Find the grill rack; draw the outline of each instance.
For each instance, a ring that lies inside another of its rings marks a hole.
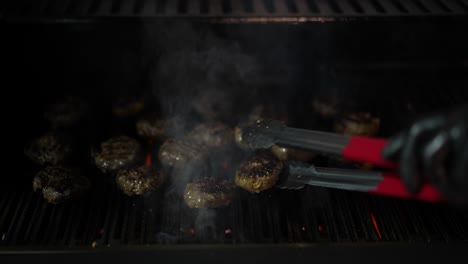
[[[162,204],[160,197],[130,198],[104,185],[100,191],[94,191],[86,200],[60,205],[47,204],[40,196],[29,191],[17,192],[2,192],[0,198],[0,246],[5,248],[26,246],[57,247],[93,247],[133,245],[188,244],[208,243],[212,244],[279,243],[362,242],[396,242],[403,241],[429,243],[466,241],[468,234],[468,212],[447,207],[369,196],[365,194],[317,188],[308,188],[298,191],[279,191],[258,195],[248,194],[242,191],[238,193],[239,197],[227,209],[217,209],[215,217],[207,217],[199,220],[213,220],[213,224],[201,227],[204,231],[198,230],[196,217],[199,211],[188,209],[181,200],[166,198]],[[320,204],[312,202],[320,197]]]
[[[468,15],[468,0],[411,0],[407,1],[397,0],[240,0],[150,0],[40,0],[34,1],[26,0],[12,1],[4,1],[0,11],[1,17],[13,20],[28,20],[63,21],[61,22],[91,19],[116,18],[206,18],[222,22],[294,22],[317,21],[330,21],[347,18],[411,17],[464,16]]]

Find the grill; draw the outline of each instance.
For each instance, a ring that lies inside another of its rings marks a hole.
[[[156,197],[149,197],[138,199],[131,199],[103,186],[98,192],[91,193],[86,200],[72,204],[54,206],[46,203],[39,196],[28,191],[20,192],[2,192],[0,221],[1,246],[82,247],[96,247],[136,245],[214,243],[221,244],[268,243],[345,242],[396,242],[400,241],[442,243],[467,241],[468,233],[468,211],[418,203],[409,203],[381,197],[370,197],[363,194],[307,187],[299,191],[283,191],[278,194],[272,193],[251,197],[241,194],[228,209],[223,209],[215,213],[208,210],[202,213],[192,211],[185,206],[184,202],[174,197],[162,201]]]
[[[50,0],[28,1],[23,0],[19,1],[6,1],[2,10],[2,16],[9,20],[34,20],[72,22],[71,21],[120,17],[121,18],[209,18],[219,22],[294,22],[317,21],[332,21],[337,19],[356,18],[378,18],[401,17],[462,16],[468,14],[468,2],[464,0],[413,0],[409,1],[395,0],[257,0],[244,0],[240,1],[228,0],[179,0],[175,1],[159,0],[132,0],[128,1],[114,0],[68,0],[64,1]]]
[[[157,67],[174,68],[171,60],[162,60],[168,49],[156,50],[156,44],[179,47],[180,42],[192,43],[196,50],[208,50],[211,44],[222,50],[226,43],[228,54],[232,46],[255,58],[262,69],[248,88],[252,87],[261,102],[270,102],[281,111],[286,108],[291,127],[312,128],[309,117],[311,98],[336,92],[348,98],[351,106],[381,117],[381,137],[391,136],[423,114],[467,103],[468,40],[465,33],[468,11],[468,0],[215,0],[130,0],[19,0],[0,3],[0,19],[13,43],[11,50],[18,63],[13,65],[19,87],[25,87],[26,97],[17,99],[32,110],[22,120],[31,128],[25,130],[24,141],[42,134],[50,128],[42,115],[48,103],[69,93],[85,97],[97,112],[81,128],[85,135],[79,151],[85,151],[120,131],[136,139],[135,121],[111,121],[111,96],[122,91],[147,95],[153,99],[162,94],[158,89],[172,80],[154,78]],[[338,255],[341,262],[354,258],[375,263],[372,253],[386,251],[388,258],[381,261],[399,261],[408,254],[418,255],[421,261],[446,261],[432,256],[444,252],[453,257],[464,252],[454,245],[468,243],[468,209],[444,204],[433,204],[395,199],[363,193],[308,186],[300,190],[271,190],[255,195],[238,188],[231,206],[221,209],[189,209],[180,195],[169,194],[167,185],[160,191],[139,197],[128,197],[116,188],[115,179],[100,172],[91,160],[76,161],[92,183],[91,190],[81,199],[57,205],[48,204],[40,194],[32,192],[31,181],[40,168],[24,158],[23,177],[7,177],[0,187],[0,255],[10,254],[14,260],[36,261],[37,253],[50,262],[64,262],[51,252],[66,255],[69,262],[135,260],[126,253],[136,250],[145,262],[159,258],[187,262],[195,260],[206,261],[224,259],[228,262],[256,261],[259,257],[274,263],[309,258],[329,262],[331,255]],[[325,157],[318,157],[314,166],[335,166]],[[435,250],[424,248],[414,251],[407,245],[438,246]],[[172,36],[171,26],[182,21],[181,31]],[[184,32],[187,24],[203,33]],[[146,152],[157,153],[157,148],[145,148]],[[300,22],[333,22],[337,23],[300,23]]]

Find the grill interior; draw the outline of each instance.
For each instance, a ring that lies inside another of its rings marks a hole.
[[[6,248],[29,247],[96,247],[127,245],[169,244],[320,243],[351,242],[406,242],[439,243],[468,241],[468,210],[440,204],[436,205],[371,196],[366,194],[309,187],[298,191],[274,190],[257,195],[238,190],[232,205],[226,209],[212,210],[193,210],[186,207],[180,197],[165,196],[160,192],[144,197],[129,198],[116,189],[111,178],[103,176],[91,163],[82,168],[93,183],[93,189],[83,200],[52,206],[31,190],[32,178],[39,168],[24,160],[23,178],[18,177],[0,187],[0,245]],[[437,25],[422,23],[317,24],[299,26],[291,25],[215,25],[221,36],[229,41],[238,41],[247,53],[256,55],[266,69],[262,81],[268,81],[260,91],[261,95],[274,92],[262,99],[276,103],[286,95],[294,102],[286,106],[294,124],[300,127],[308,117],[303,111],[314,92],[334,88],[382,118],[382,136],[390,136],[422,114],[468,102],[467,62],[465,25],[448,21]],[[138,58],[155,58],[143,48],[149,41],[143,34],[139,25],[113,24],[69,27],[60,25],[19,26],[8,32],[10,39],[14,40],[13,51],[18,58],[16,70],[19,87],[27,87],[28,97],[20,99],[32,110],[24,118],[32,129],[25,131],[26,139],[38,134],[44,130],[43,107],[57,97],[69,93],[79,93],[100,107],[91,126],[94,143],[100,142],[112,132],[112,125],[98,114],[109,108],[108,98],[121,87],[152,91],[150,63],[130,64],[137,70],[128,72],[118,70],[133,61],[131,54]],[[237,14],[239,6],[234,6],[234,1],[200,1],[201,5],[193,5],[194,1],[134,1],[35,1],[34,6],[18,4],[3,10],[16,10],[20,14],[41,14],[46,10],[53,18],[54,10],[66,10],[76,16],[148,16],[190,15],[199,8],[207,16],[215,16],[211,4],[231,5],[220,10]],[[448,10],[458,10],[466,1],[337,1],[285,1],[287,9],[277,8],[278,1],[242,1],[246,10],[259,14],[287,12],[291,14],[348,15],[351,10],[357,10],[352,14],[372,14],[385,16],[408,14],[436,14],[446,6]],[[260,5],[266,13],[257,13]],[[162,9],[161,13],[155,12],[157,6]],[[61,3],[62,9],[55,9]]]
[[[284,21],[294,21],[286,18],[303,18],[296,21],[307,21],[307,18],[322,17],[398,17],[413,16],[417,17],[424,16],[456,16],[468,14],[468,2],[464,0],[413,0],[409,1],[395,0],[243,0],[239,1],[229,0],[178,0],[174,1],[160,0],[131,0],[127,1],[113,0],[68,0],[64,1],[50,0],[42,0],[36,1],[23,0],[19,1],[5,1],[2,13],[4,17],[11,19],[49,19],[53,20],[84,19],[123,17],[160,18],[183,17],[218,18],[260,18],[270,17],[285,18]],[[257,21],[253,19],[243,21]]]

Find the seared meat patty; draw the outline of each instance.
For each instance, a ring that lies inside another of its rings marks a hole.
[[[115,171],[122,168],[127,167],[135,163],[140,156],[141,150],[140,144],[135,139],[125,136],[118,137],[112,138],[102,143],[101,144],[101,152],[96,154],[95,155],[95,162],[98,168],[100,168],[104,172]]]
[[[334,116],[338,113],[338,108],[336,100],[327,100],[316,98],[314,98],[312,102],[312,110],[323,118],[330,118]]]
[[[63,162],[67,160],[71,153],[71,146],[67,141],[56,134],[52,133],[48,133],[36,139],[27,146],[25,147],[24,151],[25,155],[35,162],[42,165],[46,164],[50,164],[55,165]]]
[[[117,172],[116,179],[117,186],[126,194],[129,196],[140,195],[157,190],[164,182],[166,177],[164,173],[160,172],[153,168],[146,166],[141,166],[139,167],[122,169]]]
[[[45,119],[49,121],[54,127],[64,127],[73,125],[77,123],[81,119],[82,119],[86,112],[87,107],[85,103],[78,98],[74,97],[66,97],[61,101],[51,105],[44,114]]]
[[[276,184],[283,169],[283,163],[278,158],[268,151],[257,151],[252,157],[241,163],[235,174],[235,181],[238,186],[249,191],[249,192],[256,193],[272,188]]]
[[[142,118],[137,121],[136,126],[137,134],[142,137],[147,138],[157,138],[162,137],[165,133],[165,127],[166,125],[164,120],[156,116],[152,115],[150,116],[146,116]]]
[[[187,139],[193,142],[210,147],[220,147],[228,145],[233,142],[233,129],[224,124],[219,122],[214,123],[199,124],[188,134]]]
[[[226,180],[221,180],[209,178],[203,178],[195,182],[187,184],[184,193],[184,200],[188,207],[193,208],[215,208],[226,207],[231,204],[233,197],[234,185],[230,182]]]
[[[128,96],[130,97],[123,97],[119,98],[115,101],[114,102],[112,107],[112,111],[115,116],[121,118],[125,118],[129,117],[134,116],[143,110],[145,106],[144,99],[140,97],[134,97]]]
[[[67,168],[55,166],[48,166],[39,172],[35,177],[33,181],[33,190],[37,192],[42,192],[43,197],[50,203],[55,204],[61,203],[71,199],[77,198],[83,195],[90,187],[90,183],[88,179]]]
[[[167,139],[161,146],[158,153],[161,163],[167,166],[175,166],[187,164],[189,162],[197,162],[202,160],[206,157],[207,153],[206,147],[202,145],[193,143],[193,142],[187,140],[171,139]]]
[[[354,113],[348,114],[343,117],[336,122],[335,123],[334,128],[335,132],[345,134],[360,136],[374,136],[378,134],[380,126],[380,119],[372,116],[370,113],[363,112]]]

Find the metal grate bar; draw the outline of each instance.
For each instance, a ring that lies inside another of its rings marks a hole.
[[[276,1],[271,1],[273,6],[274,6],[274,12],[277,12],[282,14],[293,13],[297,13],[297,7],[295,7],[295,1],[282,0],[278,0]],[[292,12],[291,9],[293,9],[296,8],[296,12]]]
[[[12,244],[19,244],[18,238],[20,233],[25,227],[24,223],[26,219],[25,217],[31,206],[32,202],[32,193],[28,193],[27,195],[22,195],[22,199],[23,203],[19,203],[18,207],[18,211],[20,208],[22,209],[20,214],[16,220],[16,216],[11,220],[11,224],[7,232],[6,239],[7,239],[7,243]]]
[[[429,13],[431,12],[426,6],[424,2],[425,1],[417,0],[413,0],[409,2],[408,5],[412,11],[412,12],[419,13]]]
[[[425,1],[424,2],[425,6],[430,10],[432,14],[445,14],[448,12],[445,12],[437,2],[434,1],[436,0],[427,0]]]
[[[264,1],[260,0],[252,0],[253,11],[256,15],[260,16],[264,16],[268,14],[267,10],[266,9],[266,5],[265,7]]]
[[[310,13],[311,11],[307,2],[307,0],[296,0],[295,3],[296,6],[298,11],[296,12],[301,15],[306,15]]]
[[[375,0],[375,2],[377,2],[385,9],[387,13],[397,14],[400,15],[404,15],[405,11],[404,6],[403,8],[399,0]]]
[[[25,193],[20,193],[19,196],[18,200],[15,204],[14,208],[12,208],[12,213],[13,211],[12,217],[8,219],[10,224],[9,223],[8,228],[4,229],[2,233],[2,241],[4,241],[7,243],[11,240],[10,235],[12,234],[12,230],[16,224],[17,220],[18,222],[18,217],[21,215],[20,212],[24,205],[23,203],[25,199]],[[2,220],[5,221],[6,219]]]
[[[136,3],[136,1],[134,0],[126,0],[122,1],[120,10],[119,11],[120,13],[118,14],[126,16],[130,16],[134,14],[134,7]]]
[[[111,13],[111,9],[113,5],[113,0],[93,0],[90,5],[88,11],[90,14],[98,16],[103,16],[110,15]]]
[[[317,5],[318,9],[319,9],[321,14],[328,15],[335,14],[335,13],[330,4],[328,1],[329,0],[315,0],[315,2]]]
[[[143,0],[143,5],[141,13],[143,16],[147,16],[154,15],[156,12],[156,0]]]
[[[244,15],[246,10],[245,5],[245,1],[239,0],[235,1],[231,1],[231,5],[232,11],[233,14],[242,15]]]
[[[89,15],[89,10],[92,3],[92,0],[84,0],[80,1],[78,0],[72,0],[74,1],[73,6],[73,14],[78,16],[85,17]]]
[[[189,0],[186,5],[187,13],[187,14],[196,15],[200,13],[200,4],[199,0]]]
[[[222,4],[221,0],[209,0],[210,12],[208,12],[212,15],[222,15],[223,13],[222,8]]]
[[[446,1],[440,0],[433,0],[438,7],[444,12],[448,13],[452,13],[453,12],[449,5],[448,4],[449,1],[447,0]]]
[[[13,210],[12,205],[13,204],[14,204],[16,194],[15,193],[11,193],[7,198],[5,205],[3,209],[0,213],[0,241],[2,245],[5,241],[5,240],[7,229],[6,225],[10,224],[6,221],[9,219],[9,215],[11,214],[11,210]]]
[[[363,1],[352,0],[348,0],[349,4],[350,5],[354,12],[359,13],[364,13],[365,11],[365,10],[361,3]]]
[[[337,6],[339,6],[342,11],[342,13],[352,14],[359,13],[357,10],[359,10],[359,8],[357,2],[353,2],[354,4],[353,6],[349,0],[343,0],[341,1],[335,1]],[[356,7],[358,8],[355,8]]]
[[[173,1],[167,0],[44,0],[30,1],[26,0],[18,1],[11,0],[3,6],[6,17],[32,19],[52,19],[57,20],[70,18],[77,19],[111,17],[165,17],[169,18],[178,17],[191,17],[198,16],[208,18],[218,18],[227,21],[258,21],[268,21],[259,18],[271,17],[294,18],[302,18],[320,16],[352,17],[416,16],[436,15],[443,16],[468,14],[468,2],[464,0],[242,0],[238,1],[228,0],[177,0]],[[282,19],[276,21],[294,21],[290,19]],[[251,20],[245,19],[249,17],[256,18]],[[231,17],[235,20],[227,19]]]
[[[466,12],[468,12],[468,1],[466,0],[456,0],[456,2],[458,5],[459,6]]]

